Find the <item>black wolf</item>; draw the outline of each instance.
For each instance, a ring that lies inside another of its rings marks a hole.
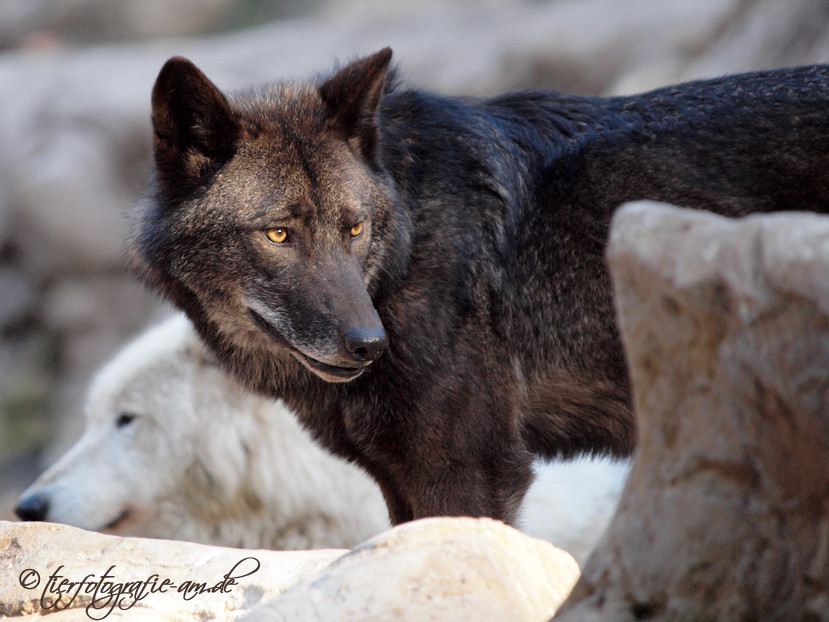
[[[283,83],[235,96],[224,96],[189,60],[173,57],[161,70],[152,94],[156,170],[145,199],[135,212],[129,246],[136,271],[145,282],[184,310],[227,368],[254,390],[287,400],[321,444],[364,467],[381,485],[394,523],[431,515],[486,515],[510,521],[531,478],[532,455],[562,459],[581,453],[630,454],[636,442],[626,367],[614,320],[609,282],[603,256],[611,212],[624,201],[648,198],[735,216],[749,212],[791,209],[825,211],[829,202],[829,68],[818,66],[695,82],[631,97],[591,98],[528,90],[486,99],[452,98],[401,88],[389,68],[391,50],[385,49],[308,83]]]

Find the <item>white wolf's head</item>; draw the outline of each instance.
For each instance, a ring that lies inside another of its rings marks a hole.
[[[23,519],[55,522],[116,534],[191,540],[231,546],[274,548],[308,548],[318,546],[350,546],[387,527],[387,514],[379,491],[364,473],[336,459],[314,445],[282,403],[255,397],[239,387],[214,364],[184,317],[178,315],[138,337],[105,365],[92,382],[86,404],[86,430],[77,443],[22,494],[16,511]]]

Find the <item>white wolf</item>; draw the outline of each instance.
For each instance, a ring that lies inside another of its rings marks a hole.
[[[92,382],[86,404],[87,427],[81,439],[22,494],[16,511],[22,519],[58,522],[109,533],[182,540],[247,548],[294,549],[329,547],[351,547],[390,526],[381,492],[366,473],[321,449],[299,425],[293,414],[280,402],[249,394],[218,368],[184,317],[177,315],[139,336],[105,365]],[[525,531],[569,550],[581,562],[603,530],[618,498],[627,468],[625,464],[584,460],[566,464],[542,466],[525,502]]]
[[[109,533],[173,539],[247,548],[295,549],[352,546],[390,526],[381,492],[360,469],[337,459],[316,445],[281,402],[263,399],[246,392],[214,364],[183,316],[176,316],[139,336],[105,365],[92,382],[85,407],[87,428],[77,443],[22,494],[16,511],[21,518],[63,523]]]

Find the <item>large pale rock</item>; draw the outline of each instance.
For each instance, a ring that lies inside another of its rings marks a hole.
[[[641,443],[616,515],[584,569],[583,575],[557,620],[829,620],[829,272],[829,218],[808,214],[778,214],[731,220],[709,214],[650,204],[638,204],[621,209],[614,219],[608,252],[622,336],[630,364]]]
[[[298,583],[272,602],[256,609],[243,619],[248,622],[297,620],[343,622],[370,620],[374,622],[411,620],[418,622],[464,620],[503,622],[541,621],[549,618],[569,593],[579,574],[578,565],[570,555],[546,542],[532,539],[501,523],[490,519],[454,518],[432,518],[405,524],[378,536],[359,547],[321,572]]]
[[[298,580],[321,569],[346,552],[341,550],[282,552],[222,548],[190,543],[109,536],[55,524],[0,522],[0,617],[39,620],[46,614],[48,621],[104,619],[196,621],[236,619],[261,601],[273,598]],[[142,597],[136,602],[127,595],[127,583],[132,583]],[[117,592],[119,583],[125,586],[121,597],[109,598]],[[200,583],[208,590],[220,586],[216,591],[200,593]],[[225,581],[226,575],[237,583]],[[135,587],[139,581],[144,587]]]
[[[803,58],[811,58],[818,62],[825,62],[829,56],[829,4],[823,0],[754,0],[737,4],[731,20],[726,21],[717,36],[702,54],[693,57],[683,75],[716,75],[730,72],[735,65],[750,70],[756,70],[803,64]]]
[[[542,621],[549,618],[571,590],[579,575],[578,565],[568,553],[491,519],[424,519],[389,530],[348,553],[341,550],[286,552],[234,549],[171,541],[114,537],[48,523],[0,523],[0,618],[63,620],[97,619],[226,621],[311,620],[351,621],[416,620]],[[133,598],[110,599],[113,588],[110,583],[138,590],[142,597],[133,604]],[[106,573],[106,582],[96,585]],[[237,582],[224,581],[228,575]]]

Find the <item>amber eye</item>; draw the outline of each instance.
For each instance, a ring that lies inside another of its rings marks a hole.
[[[275,244],[281,244],[285,243],[288,237],[288,233],[287,229],[281,228],[276,228],[272,229],[268,229],[263,232],[269,241]]]
[[[351,227],[350,232],[351,237],[355,238],[360,236],[363,231],[364,227],[363,222],[359,222]]]

